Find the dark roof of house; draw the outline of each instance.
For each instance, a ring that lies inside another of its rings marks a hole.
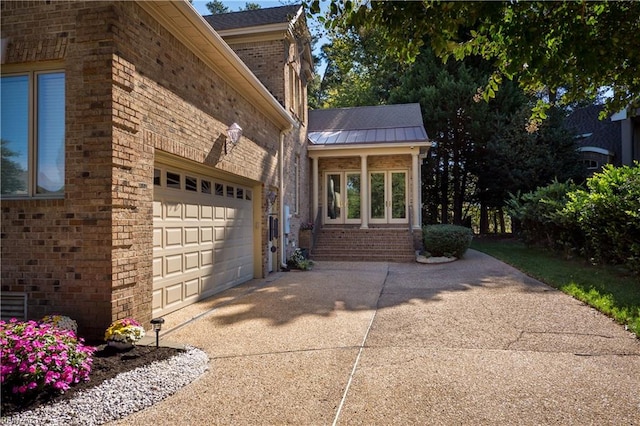
[[[573,111],[565,120],[565,127],[575,134],[577,147],[595,147],[605,149],[614,153],[617,158],[621,153],[621,125],[619,121],[611,121],[610,116],[600,121],[599,114],[603,109],[603,105],[590,105],[590,106],[579,108]]]
[[[202,17],[217,31],[221,31],[242,28],[290,22],[298,13],[302,6],[298,4],[279,7],[249,10],[219,14],[209,15]]]
[[[313,110],[309,111],[308,139],[314,145],[340,144],[383,143],[394,143],[427,141],[428,137],[424,128],[421,111],[419,103],[409,104],[372,106],[333,109]]]

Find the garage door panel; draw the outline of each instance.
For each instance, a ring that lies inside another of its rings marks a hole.
[[[202,267],[213,265],[213,250],[204,250],[200,252],[201,261],[200,262]]]
[[[163,230],[160,228],[154,228],[153,231],[153,247],[156,248],[161,248],[162,246],[162,234]]]
[[[165,218],[170,219],[182,219],[182,204],[179,202],[166,202],[165,207]]]
[[[154,313],[162,309],[163,307],[163,289],[157,289],[152,292],[152,309]]]
[[[184,271],[188,271],[199,268],[199,255],[200,253],[196,251],[197,252],[192,252],[184,254]]]
[[[165,242],[164,246],[169,247],[178,245],[182,245],[182,239],[183,227],[173,227],[171,228],[165,228]]]
[[[225,227],[215,227],[215,241],[223,241],[225,238]]]
[[[184,243],[185,245],[194,244],[198,244],[199,242],[199,228],[195,227],[191,227],[189,228],[184,228]]]
[[[166,305],[170,305],[176,303],[181,302],[183,298],[183,282],[178,282],[178,283],[168,286],[164,288],[164,293],[166,297]]]
[[[199,219],[199,215],[200,207],[199,205],[190,204],[186,204],[185,207],[185,219],[195,219],[195,220]]]
[[[200,230],[201,235],[200,239],[201,243],[213,242],[213,227],[201,227]]]
[[[196,296],[200,293],[200,278],[196,278],[185,282],[184,288],[185,292],[185,298],[188,298]]]
[[[219,219],[224,220],[225,218],[225,208],[223,207],[215,207],[215,219]]]
[[[200,218],[203,220],[211,220],[214,218],[213,213],[213,206],[209,205],[202,205],[201,207],[201,211]]]
[[[177,273],[182,272],[182,254],[176,255],[165,256],[165,268],[166,276]]]
[[[163,258],[162,257],[158,257],[153,259],[153,275],[154,279],[158,277],[162,277],[163,275],[163,270],[162,266],[163,262]]]
[[[154,201],[153,204],[153,217],[156,218],[161,218],[162,216],[162,209],[163,205],[161,201]]]

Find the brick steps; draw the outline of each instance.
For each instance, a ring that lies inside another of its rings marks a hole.
[[[376,261],[399,262],[415,262],[415,251],[413,247],[413,238],[407,229],[324,229],[320,230],[316,238],[316,243],[311,253],[311,259],[321,261]]]

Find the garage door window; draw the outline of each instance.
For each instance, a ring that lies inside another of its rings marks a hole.
[[[216,196],[248,201],[252,201],[252,193],[251,189],[234,185],[227,184],[202,177],[183,174],[177,171],[171,170],[155,169],[154,170],[153,186],[182,190],[204,194],[212,194]],[[184,187],[181,185],[184,180]]]

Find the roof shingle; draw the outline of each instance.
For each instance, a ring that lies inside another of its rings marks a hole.
[[[221,31],[242,28],[282,23],[288,23],[295,17],[302,6],[299,4],[270,8],[249,10],[219,14],[209,15],[202,17],[217,31]]]

